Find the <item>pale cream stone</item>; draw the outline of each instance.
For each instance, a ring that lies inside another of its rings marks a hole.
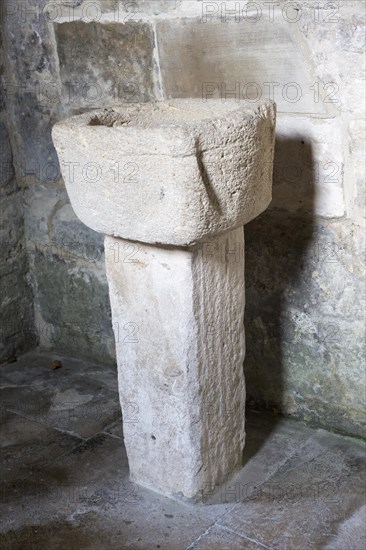
[[[106,263],[117,349],[120,397],[124,420],[124,436],[132,480],[166,495],[199,498],[215,489],[240,467],[244,440],[245,390],[243,364],[245,351],[243,318],[244,314],[244,234],[241,228],[189,248],[165,248],[130,242],[110,237],[105,240]]]
[[[77,116],[57,124],[52,131],[67,189],[75,212],[86,225],[105,234],[105,255],[116,342],[120,396],[124,422],[124,435],[132,480],[166,495],[197,500],[217,489],[240,467],[244,444],[245,392],[243,365],[245,350],[243,321],[245,300],[244,277],[244,225],[264,210],[271,200],[275,121],[275,105],[267,102],[255,107],[242,102],[230,101],[173,100],[159,103],[127,105]],[[121,181],[121,169],[130,170]]]
[[[272,102],[254,106],[244,102],[214,100],[206,101],[196,100],[174,100],[152,103],[127,105],[72,117],[55,125],[52,134],[59,158],[63,177],[75,212],[84,223],[96,231],[122,238],[150,243],[185,245],[200,241],[211,235],[227,231],[246,224],[266,209],[272,198],[272,165],[274,146],[275,108]]]

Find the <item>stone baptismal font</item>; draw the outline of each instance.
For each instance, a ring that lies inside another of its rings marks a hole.
[[[244,225],[264,211],[271,201],[276,107],[270,102],[253,104],[228,100],[177,99],[145,104],[128,104],[75,116],[56,124],[53,129],[53,139],[72,206],[82,222],[94,230],[105,234],[105,257],[116,342],[119,392],[123,415],[123,432],[132,481],[168,496],[199,500],[222,484],[240,468],[245,440],[245,384],[243,370],[245,343],[243,319],[245,302],[244,262]]]

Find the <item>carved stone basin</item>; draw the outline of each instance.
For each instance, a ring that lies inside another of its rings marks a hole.
[[[130,104],[76,116],[56,124],[53,129],[53,140],[59,155],[63,177],[75,212],[84,223],[98,232],[140,242],[179,245],[193,244],[215,234],[224,232],[243,225],[265,210],[271,200],[274,123],[274,105],[269,103],[253,106],[244,102],[214,100],[210,101],[180,99],[146,104]]]
[[[67,189],[75,212],[86,225],[105,234],[106,265],[116,340],[120,400],[122,408],[124,438],[132,481],[173,497],[204,500],[240,468],[245,438],[245,386],[243,368],[245,345],[243,320],[245,302],[243,225],[265,210],[271,199],[275,114],[275,104],[249,105],[243,102],[214,100],[207,102],[181,99],[148,104],[126,105],[76,116],[55,125],[53,135]]]

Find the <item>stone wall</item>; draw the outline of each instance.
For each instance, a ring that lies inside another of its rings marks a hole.
[[[147,1],[129,2],[74,0],[53,2],[31,0],[6,3],[3,9],[8,70],[7,92],[18,185],[23,189],[27,255],[30,260],[37,329],[42,346],[102,362],[114,362],[114,347],[101,237],[86,228],[76,218],[69,203],[50,136],[52,124],[64,116],[101,106],[171,97],[236,97],[254,102],[267,96],[276,100],[279,109],[274,180],[274,197],[270,209],[246,227],[247,253],[247,305],[246,310],[247,356],[244,364],[249,398],[252,402],[347,433],[361,434],[364,373],[364,212],[363,163],[364,93],[364,1],[340,0],[333,2],[238,1],[234,2],[178,1]],[[88,169],[84,177],[96,177]]]
[[[1,281],[0,290],[0,363],[6,360],[14,361],[17,355],[33,347],[37,341],[37,334],[34,330],[31,289],[27,281],[28,265],[24,244],[24,229],[22,195],[16,181],[13,164],[12,148],[9,137],[6,98],[1,85],[0,96],[0,245],[0,277]],[[0,75],[1,83],[5,82],[2,40],[2,27],[0,27]]]

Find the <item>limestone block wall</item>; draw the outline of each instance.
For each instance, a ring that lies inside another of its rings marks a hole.
[[[4,2],[5,87],[17,185],[22,190],[27,257],[34,300],[35,325],[41,346],[103,362],[114,362],[114,345],[105,272],[102,238],[78,222],[68,201],[50,134],[53,122],[70,114],[118,103],[177,97],[234,97],[255,102],[268,96],[278,102],[278,114],[273,203],[263,215],[246,226],[246,326],[247,354],[244,365],[249,401],[347,433],[361,434],[364,373],[364,179],[364,67],[363,60],[365,15],[364,0],[312,1],[242,1],[164,0],[127,2],[75,0]],[[138,167],[118,167],[122,187],[124,178],[138,176]],[[101,177],[96,166],[85,167],[85,178]],[[125,336],[125,327],[119,327],[121,339]]]
[[[17,354],[26,351],[37,344],[37,334],[34,330],[32,315],[32,297],[31,288],[28,282],[28,264],[25,252],[22,195],[16,181],[13,164],[12,148],[9,137],[7,118],[6,114],[7,108],[6,99],[1,86],[0,98],[0,241],[0,362],[7,360],[15,360]],[[2,30],[0,27],[0,78],[2,83],[4,78],[4,63],[2,45]]]

